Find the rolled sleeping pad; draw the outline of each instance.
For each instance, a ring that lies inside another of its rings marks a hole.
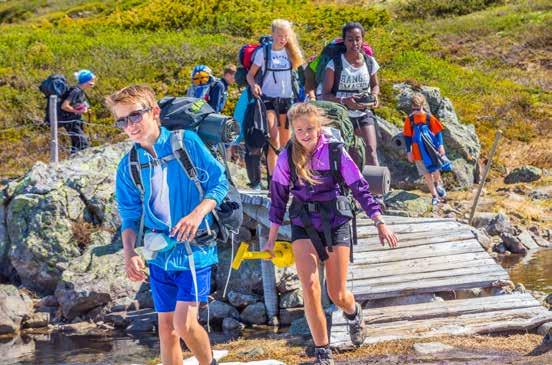
[[[391,178],[389,169],[385,166],[377,166],[365,165],[362,171],[363,176],[367,181],[370,188],[370,192],[374,195],[384,195],[388,193],[390,189],[390,182]]]
[[[240,127],[238,123],[230,117],[220,114],[213,113],[206,116],[199,125],[197,133],[206,144],[213,145],[221,143],[231,143],[240,135]]]
[[[405,143],[403,133],[399,133],[393,137],[392,138],[392,146],[399,149],[404,149],[405,147]]]

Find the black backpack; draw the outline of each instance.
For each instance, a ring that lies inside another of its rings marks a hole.
[[[62,120],[73,119],[73,114],[71,114],[62,110],[61,106],[63,102],[69,95],[72,89],[68,84],[66,79],[64,75],[60,74],[52,74],[47,78],[40,83],[39,89],[44,96],[47,100],[45,114],[45,120],[48,124],[50,122],[49,109],[50,99],[48,98],[52,95],[58,96],[56,105],[58,120]]]
[[[52,74],[46,79],[42,81],[38,89],[47,97],[54,95],[59,96],[57,97],[62,98],[68,94],[69,90],[69,86],[65,77],[61,74]]]
[[[244,124],[243,122],[244,130],[244,141],[247,145],[249,147],[253,149],[262,149],[269,145],[270,137],[269,135],[268,124],[266,116],[267,113],[265,104],[259,98],[255,98],[254,103],[249,103],[245,113]]]
[[[192,97],[173,97],[169,96],[162,99],[158,102],[160,109],[160,118],[162,126],[170,130],[178,130],[182,129],[195,131],[206,145],[211,146],[223,143],[229,143],[234,141],[240,133],[239,124],[230,117],[216,113],[206,100]]]

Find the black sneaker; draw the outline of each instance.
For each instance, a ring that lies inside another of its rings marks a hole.
[[[356,303],[356,310],[357,314],[353,320],[348,319],[344,312],[345,319],[348,321],[349,331],[351,341],[355,346],[359,346],[363,344],[366,338],[364,318],[362,308],[359,303]]]
[[[315,355],[316,359],[313,365],[334,365],[334,362],[331,349],[327,348],[317,348],[319,347],[315,348]]]

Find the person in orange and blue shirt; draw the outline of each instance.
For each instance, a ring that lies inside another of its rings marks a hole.
[[[432,196],[432,205],[439,204],[439,198],[446,198],[446,192],[441,179],[440,169],[443,167],[442,160],[446,160],[442,132],[444,128],[440,121],[434,116],[424,111],[424,107],[426,100],[423,94],[419,93],[415,93],[412,98],[412,112],[405,120],[403,129],[403,133],[407,155],[409,162],[415,163],[420,176],[423,176],[426,183]]]

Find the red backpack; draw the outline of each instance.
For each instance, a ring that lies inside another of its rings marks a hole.
[[[244,87],[247,86],[247,82],[246,77],[253,62],[256,52],[264,47],[266,48],[265,55],[265,70],[268,68],[266,64],[270,58],[270,52],[272,45],[272,36],[263,36],[259,38],[259,43],[255,44],[247,44],[242,46],[238,54],[238,61],[239,65],[236,72],[235,77],[236,84],[240,87]]]

